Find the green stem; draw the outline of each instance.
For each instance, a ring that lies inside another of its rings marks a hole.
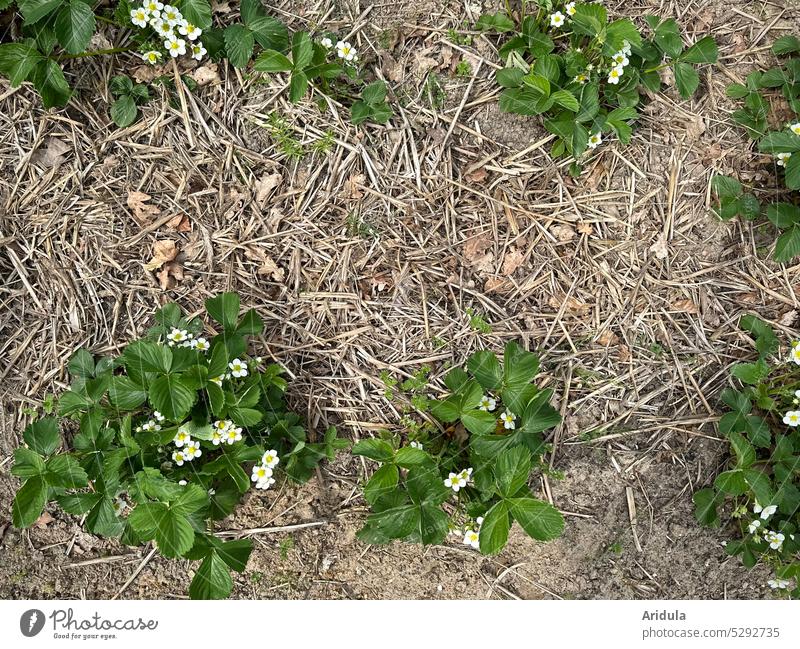
[[[117,22],[115,20],[111,19],[108,18],[100,14],[95,14],[95,18],[100,21],[111,25],[119,26]]]
[[[110,55],[132,51],[136,49],[135,47],[119,47],[115,48],[112,48],[88,51],[76,54],[62,54],[57,57],[58,60],[67,59],[80,58],[94,56]]]
[[[673,64],[673,62],[665,62],[658,66],[644,70],[644,73],[649,73],[659,71],[668,67],[671,67]]]

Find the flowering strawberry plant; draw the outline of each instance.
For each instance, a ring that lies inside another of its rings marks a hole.
[[[512,523],[516,521],[526,533],[537,540],[546,541],[560,536],[564,526],[563,515],[550,504],[534,497],[528,484],[533,469],[544,469],[540,458],[547,448],[541,434],[561,421],[560,414],[549,404],[553,390],[537,388],[532,382],[539,369],[538,357],[512,342],[506,345],[502,364],[491,351],[478,351],[468,359],[467,369],[453,368],[444,381],[451,394],[441,400],[428,400],[425,406],[439,423],[440,434],[434,435],[426,428],[418,428],[409,444],[401,445],[398,440],[377,438],[363,440],[354,445],[353,452],[382,464],[364,485],[364,495],[373,510],[358,537],[369,543],[382,544],[396,539],[427,544],[441,544],[451,532],[463,537],[463,542],[485,554],[497,554],[506,544]]]
[[[783,178],[788,189],[787,200],[762,204],[754,194],[745,190],[736,178],[717,174],[712,180],[712,187],[719,201],[718,215],[725,220],[738,216],[753,221],[764,217],[782,232],[775,243],[774,256],[776,261],[785,262],[800,254],[800,209],[797,205],[800,186],[800,39],[795,36],[785,36],[775,41],[771,49],[778,59],[778,65],[765,71],[753,71],[746,79],[745,84],[733,83],[726,88],[728,96],[742,101],[743,107],[735,111],[732,116],[735,122],[744,128],[750,138],[757,142],[759,151],[773,156],[775,167],[783,169]]]
[[[239,297],[226,292],[205,302],[208,313],[220,328],[212,338],[200,318],[187,319],[173,303],[157,311],[156,324],[144,338],[129,343],[118,357],[94,359],[90,353],[80,349],[69,362],[71,388],[58,399],[58,418],[50,416],[36,420],[22,432],[25,445],[15,450],[12,473],[24,481],[11,506],[14,526],[24,528],[34,524],[49,501],[54,501],[67,513],[84,516],[86,530],[102,536],[119,537],[127,545],[141,545],[152,540],[163,556],[202,561],[188,589],[192,598],[225,598],[233,588],[229,570],[244,571],[252,548],[250,539],[223,541],[213,532],[217,522],[227,517],[251,487],[265,491],[275,484],[280,469],[290,480],[305,482],[322,459],[329,458],[346,445],[331,427],[320,442],[310,442],[299,416],[288,410],[283,399],[286,382],[278,365],[263,366],[260,358],[247,355],[247,337],[260,334],[263,324],[254,309],[239,317]]]
[[[685,48],[676,20],[645,16],[650,35],[646,39],[629,19],[610,20],[606,8],[598,3],[564,2],[560,0],[538,0],[533,3],[521,3],[521,17],[517,22],[507,13],[485,14],[477,21],[476,28],[509,36],[500,44],[499,51],[507,66],[496,73],[497,82],[504,89],[500,96],[500,110],[523,115],[545,115],[545,127],[556,137],[550,153],[556,158],[567,153],[576,160],[602,143],[604,137],[615,135],[624,145],[630,141],[633,123],[638,119],[637,105],[641,102],[643,90],[658,92],[662,86],[661,70],[671,67],[677,88],[682,98],[688,98],[698,89],[700,79],[695,65],[717,62],[718,50],[713,38],[706,37]],[[535,10],[525,16],[526,7],[530,4],[536,5]],[[572,172],[580,172],[580,166],[575,163]]]
[[[291,71],[290,98],[298,102],[313,82],[320,92],[332,91],[356,104],[381,105],[375,110],[354,109],[354,122],[359,123],[367,119],[384,124],[393,113],[382,97],[376,104],[354,95],[348,83],[356,82],[356,92],[363,87],[356,64],[359,59],[351,43],[339,40],[335,47],[330,34],[315,44],[307,32],[290,33],[283,23],[267,14],[260,0],[241,0],[238,21],[214,16],[209,0],[172,0],[173,4],[152,0],[121,0],[94,6],[84,0],[0,0],[0,12],[11,12],[19,26],[11,31],[21,35],[16,42],[0,43],[0,74],[8,78],[13,87],[29,81],[40,94],[45,107],[65,106],[73,94],[64,72],[70,61],[92,56],[111,55],[135,55],[149,65],[158,66],[171,60],[180,61],[183,69],[208,57],[215,60],[226,59],[233,67],[246,68],[258,50],[262,51],[255,69],[268,72]],[[122,92],[119,84],[110,91],[116,98],[110,114],[117,125],[128,126],[136,120],[139,106],[147,100],[144,91]],[[92,43],[99,31],[114,47],[93,48]],[[290,43],[292,60],[287,59]],[[189,87],[188,77],[183,77],[184,83]]]
[[[742,387],[723,390],[722,400],[729,410],[719,420],[719,432],[729,440],[733,454],[729,468],[718,475],[712,485],[694,493],[697,520],[707,525],[720,526],[722,508],[726,515],[726,526],[736,530],[737,539],[725,543],[726,553],[740,557],[744,565],[751,568],[760,560],[773,567],[776,574],[768,583],[771,588],[791,598],[800,598],[800,450],[800,342],[793,342],[787,362],[779,357],[780,340],[765,322],[753,316],[744,316],[739,325],[753,336],[759,356],[755,362],[737,363],[730,372]]]

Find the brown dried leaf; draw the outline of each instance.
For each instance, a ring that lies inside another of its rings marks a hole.
[[[557,224],[550,228],[551,233],[561,242],[568,242],[575,238],[576,234],[575,230],[570,226],[566,224]]]
[[[154,242],[154,251],[152,259],[145,265],[145,270],[149,271],[153,271],[162,267],[165,263],[174,261],[178,254],[178,249],[175,242],[171,240],[162,240]]]
[[[615,334],[609,329],[605,329],[598,337],[596,342],[601,345],[604,346],[616,345],[619,341],[619,337]]]
[[[488,294],[498,292],[498,293],[503,292],[513,285],[505,277],[489,277],[484,284],[484,292]]]
[[[190,77],[196,81],[199,86],[204,86],[213,83],[220,83],[220,76],[217,64],[209,64],[197,68],[190,73]]]
[[[469,181],[475,183],[482,183],[486,179],[488,174],[485,167],[481,166],[465,174],[465,178]]]
[[[170,229],[177,232],[191,232],[191,225],[188,216],[184,214],[178,214],[165,224]]]
[[[566,312],[580,317],[584,317],[588,315],[590,311],[590,306],[587,304],[571,296],[567,297],[563,295],[559,296],[553,295],[548,300],[548,304],[550,307],[560,311],[563,305]]]
[[[65,161],[67,152],[72,151],[72,147],[54,136],[47,137],[45,146],[36,150],[31,156],[31,162],[38,164],[46,168],[54,168],[58,167]]]
[[[43,512],[37,519],[34,524],[37,528],[42,529],[46,529],[47,525],[55,519],[47,512]]]
[[[147,204],[151,196],[142,192],[135,191],[129,193],[127,199],[127,205],[133,212],[134,218],[138,221],[140,225],[145,225],[151,222],[154,218],[160,214],[160,210],[156,206]]]
[[[263,206],[266,200],[269,196],[281,183],[283,179],[282,175],[278,173],[274,173],[272,174],[265,174],[260,179],[255,182],[255,199],[258,204]]]
[[[512,275],[517,269],[523,265],[525,258],[525,253],[519,249],[514,248],[507,252],[503,260],[501,271],[503,275],[508,276]]]
[[[680,299],[672,302],[671,306],[673,310],[689,314],[698,314],[699,310],[696,304],[692,300],[688,299]]]
[[[655,257],[658,259],[665,259],[668,257],[669,251],[668,245],[665,238],[663,234],[660,234],[654,244],[650,247],[650,251],[654,253]]]
[[[165,65],[141,65],[133,69],[131,75],[137,83],[149,83],[158,77],[171,73]]]
[[[364,174],[353,174],[345,181],[343,194],[347,198],[358,200],[364,197],[363,188],[367,179]]]
[[[165,264],[162,269],[158,272],[156,274],[159,280],[160,287],[164,290],[168,290],[174,288],[176,284],[184,278],[183,265],[175,261],[174,261]]]

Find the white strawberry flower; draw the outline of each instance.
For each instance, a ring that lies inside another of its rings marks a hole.
[[[456,492],[467,485],[467,480],[461,473],[457,474],[450,471],[448,478],[444,480],[444,485],[449,488]]]
[[[764,508],[759,504],[757,500],[754,503],[753,508],[753,512],[757,514],[761,512]]]
[[[186,53],[186,45],[184,40],[176,38],[174,36],[164,41],[164,46],[172,57],[175,58]]]
[[[600,131],[589,136],[588,140],[587,145],[589,149],[594,149],[598,147],[602,142],[602,136]]]
[[[625,52],[621,51],[613,55],[612,59],[617,67],[624,67],[630,64]]]
[[[177,8],[170,5],[164,5],[161,16],[161,18],[171,26],[175,26],[183,20],[183,16]]]
[[[222,387],[222,384],[225,377],[224,375],[221,375],[210,379],[210,381],[216,384],[220,387]]]
[[[624,69],[622,66],[618,66],[611,69],[607,81],[613,85],[617,85],[622,77],[624,73]]]
[[[356,58],[356,51],[353,47],[350,42],[344,41],[338,41],[336,45],[337,53],[338,57],[343,59],[346,61],[351,62]]]
[[[257,483],[266,481],[273,476],[273,472],[272,468],[268,467],[263,464],[254,466],[252,470],[251,481]]]
[[[280,460],[276,450],[267,450],[263,455],[261,460],[261,464],[267,468],[272,469],[279,464]]]
[[[175,344],[182,343],[189,339],[189,335],[187,331],[188,330],[175,328],[173,327],[170,332],[166,337],[168,342],[170,346],[174,346]],[[167,43],[173,41],[165,42],[165,47],[169,48]]]
[[[796,122],[798,123],[793,123],[788,125],[788,127],[794,134],[799,135],[800,135],[800,122]]]
[[[573,82],[581,84],[585,84],[589,79],[589,77],[584,73],[579,73],[573,78]]]
[[[800,411],[788,411],[783,418],[783,423],[793,427],[800,425]]]
[[[224,433],[218,430],[212,430],[211,437],[211,441],[214,446],[218,446],[220,444],[224,441]]]
[[[565,5],[565,10],[568,16],[572,17],[576,14],[575,2],[570,2]]]
[[[766,520],[776,513],[777,509],[777,505],[770,505],[762,509],[761,514],[761,519]]]
[[[464,479],[467,483],[471,480],[471,476],[473,472],[473,468],[469,466],[469,468],[462,470],[459,474],[460,477]]]
[[[190,435],[183,428],[179,428],[173,440],[176,447],[180,448],[192,441]]]
[[[631,44],[626,40],[624,40],[623,43],[622,49],[621,51],[627,55],[629,56],[631,53]]]
[[[750,534],[754,534],[757,532],[761,525],[761,520],[757,519],[751,522],[748,526],[748,531]]]
[[[191,55],[194,60],[200,61],[207,53],[206,49],[201,41],[197,41],[191,44]],[[208,343],[206,343],[206,349],[208,349]]]
[[[141,56],[143,60],[151,65],[155,65],[162,60],[162,52],[154,50],[149,51],[144,53]]]
[[[183,479],[182,479],[178,481],[178,484],[181,486],[185,486],[188,484],[187,480]]]
[[[256,489],[265,490],[269,489],[273,485],[275,484],[275,479],[271,477],[263,481],[256,482]]]
[[[139,27],[143,28],[147,27],[148,23],[148,11],[143,7],[139,7],[141,8],[134,9],[130,11],[131,22],[135,25]]]
[[[158,411],[154,411],[153,413],[153,417],[160,423],[164,421],[165,420],[165,416],[161,413]]]
[[[205,352],[209,350],[210,346],[209,342],[203,336],[193,340],[193,348],[199,351]],[[195,48],[194,44],[192,47]]]
[[[769,543],[771,549],[780,549],[785,539],[784,534],[778,532],[772,531],[765,531],[764,539]]]
[[[777,163],[778,166],[785,167],[787,162],[791,157],[792,153],[788,152],[776,153]]]
[[[173,27],[168,23],[161,18],[159,18],[151,23],[152,28],[162,37],[166,39],[173,37],[174,35]]]
[[[230,362],[228,367],[230,368],[232,377],[241,378],[248,376],[248,371],[245,363],[237,358]]]
[[[496,400],[492,398],[488,395],[484,395],[481,399],[479,409],[483,411],[494,411],[496,407]]]
[[[515,429],[516,425],[515,423],[516,419],[516,415],[510,411],[506,410],[500,415],[500,419],[503,423],[504,428],[507,430],[511,430]]]
[[[161,430],[161,426],[153,420],[148,420],[146,423],[142,424],[141,429],[143,431],[157,431]]]
[[[228,445],[231,445],[238,441],[242,440],[242,427],[231,427],[225,434],[225,439]]]
[[[327,49],[331,49],[333,46],[333,42],[331,38],[327,37],[323,37],[320,42],[321,45]]]
[[[143,8],[147,11],[149,16],[158,18],[164,6],[160,1],[156,0],[146,0],[143,4]]]
[[[767,581],[767,585],[774,590],[778,589],[779,590],[788,589],[790,585],[790,581],[785,579],[771,579]]]
[[[233,425],[233,421],[225,419],[227,420],[217,420],[213,422],[212,426],[214,430],[223,433],[227,432]]]
[[[484,519],[484,517],[482,516],[480,516],[476,518],[476,524],[478,528],[479,529],[480,529],[483,523]]]
[[[182,466],[187,460],[186,456],[183,451],[174,451],[172,454],[172,459],[178,466]]]
[[[119,496],[113,501],[112,505],[115,512],[118,515],[122,514],[128,507],[127,501],[121,496]]]
[[[412,441],[409,443],[409,447],[421,450],[423,449],[423,444],[417,441]]]
[[[179,33],[187,37],[190,41],[194,41],[201,36],[203,30],[190,23],[186,22],[179,27]]]
[[[559,11],[557,11],[550,15],[550,25],[553,27],[560,27],[564,24],[565,20],[564,14]]]
[[[465,533],[463,541],[464,545],[468,545],[474,549],[479,549],[479,534],[474,530],[468,529]]]
[[[186,456],[187,460],[190,461],[202,455],[202,450],[201,452],[199,441],[190,441],[187,442],[183,451]]]

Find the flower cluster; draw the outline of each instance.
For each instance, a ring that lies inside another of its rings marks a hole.
[[[358,56],[356,50],[349,41],[338,40],[335,45],[336,53],[338,58],[350,63],[356,63],[358,60]],[[329,50],[334,48],[333,40],[329,37],[324,37],[320,40],[320,44],[324,47]]]
[[[467,528],[464,533],[463,543],[475,549],[479,549],[479,534],[484,518],[479,516],[475,521],[475,525]]]
[[[255,465],[252,470],[251,481],[254,482],[257,489],[266,490],[276,482],[273,476],[274,469],[280,461],[276,450],[269,450],[264,453],[259,464]]]
[[[199,351],[205,352],[209,350],[210,344],[206,338],[202,337],[195,338],[193,334],[188,332],[186,329],[181,329],[173,327],[170,332],[166,337],[169,346],[187,347]]]
[[[232,420],[225,420],[213,421],[212,430],[212,436],[211,441],[213,445],[217,446],[223,443],[230,445],[242,440],[243,427],[237,427]]]
[[[607,79],[608,83],[614,85],[618,84],[624,73],[625,69],[629,64],[628,56],[631,54],[631,44],[624,40],[623,49],[613,55],[612,58],[613,66],[610,71]]]
[[[202,29],[186,20],[178,9],[173,6],[163,3],[158,0],[146,0],[142,6],[131,10],[130,15],[132,24],[142,29],[152,29],[156,37],[163,43],[163,47],[170,56],[174,58],[188,54],[194,59],[199,61],[208,53],[199,38],[202,34]],[[162,52],[156,49],[150,49],[141,55],[144,61],[153,65],[161,61],[163,56]]]
[[[564,10],[566,14],[560,11],[556,11],[550,15],[550,25],[557,28],[561,27],[566,23],[568,19],[576,14],[575,2],[570,2],[565,5]]]
[[[753,521],[748,525],[748,532],[754,536],[754,540],[761,542],[762,521],[766,522],[770,518],[777,512],[777,505],[769,505],[764,507],[756,501],[753,507],[753,512],[761,516]],[[774,550],[780,550],[785,539],[785,535],[779,532],[764,529],[763,536],[763,541],[769,543],[770,548]]]
[[[447,479],[444,480],[444,485],[457,493],[461,489],[467,486],[471,480],[471,478],[473,471],[472,467],[465,469],[458,473],[450,472]]]
[[[172,458],[176,465],[180,467],[186,462],[190,462],[196,458],[202,455],[199,441],[192,440],[190,435],[182,428],[179,428],[173,440],[176,449],[172,454]]]
[[[152,417],[147,421],[139,426],[136,427],[135,431],[140,432],[161,431],[161,426],[160,424],[164,422],[165,418],[159,411],[154,411]]]

